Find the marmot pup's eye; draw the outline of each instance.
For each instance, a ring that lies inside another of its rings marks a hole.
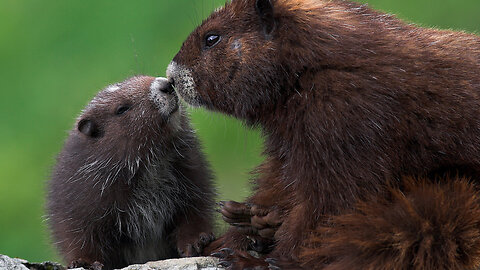
[[[117,115],[121,115],[127,112],[131,107],[130,105],[122,105],[118,107],[115,113]]]
[[[205,47],[207,48],[211,48],[218,44],[220,42],[221,38],[221,36],[214,34],[208,34],[205,39]]]

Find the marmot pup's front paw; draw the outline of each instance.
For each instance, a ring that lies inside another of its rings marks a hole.
[[[201,232],[196,239],[186,244],[182,245],[178,247],[178,252],[181,257],[192,257],[199,256],[203,255],[203,250],[204,252],[205,247],[215,240],[215,237],[213,233],[207,233]]]
[[[97,261],[95,261],[92,263],[90,263],[85,260],[81,258],[71,261],[67,268],[69,269],[78,268],[82,268],[92,270],[102,270],[104,265],[101,263]]]

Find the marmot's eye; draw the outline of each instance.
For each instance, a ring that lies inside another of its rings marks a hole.
[[[211,48],[218,44],[220,42],[221,38],[221,36],[214,34],[208,34],[205,39],[205,47],[207,48]]]
[[[115,113],[117,115],[121,115],[128,111],[131,107],[130,105],[122,105],[118,107]]]

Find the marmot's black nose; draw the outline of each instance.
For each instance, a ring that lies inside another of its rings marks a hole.
[[[165,84],[159,89],[164,93],[169,94],[173,94],[174,92],[174,88],[172,83],[170,82],[169,82]]]

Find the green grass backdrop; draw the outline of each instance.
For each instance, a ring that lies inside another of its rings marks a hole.
[[[55,155],[62,146],[62,142],[79,112],[98,90],[109,84],[137,74],[164,76],[166,67],[189,33],[215,8],[223,4],[223,0],[153,0],[123,1],[74,0],[64,1],[40,0],[0,0],[0,253],[35,261],[58,259],[50,242],[43,218],[45,187]],[[262,141],[258,132],[243,127],[237,120],[196,109],[192,114],[192,119],[217,177],[219,199],[233,199],[240,200],[249,194],[249,173],[261,160]],[[374,7],[396,14],[402,18],[422,25],[465,30],[472,32],[480,30],[480,0],[366,0]]]

